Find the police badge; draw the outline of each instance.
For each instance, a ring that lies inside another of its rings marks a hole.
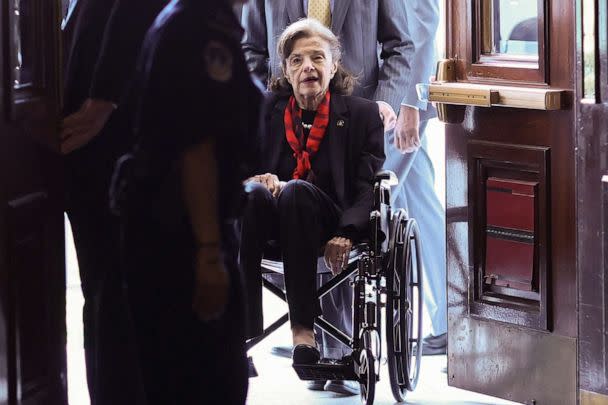
[[[233,68],[233,58],[230,50],[218,41],[209,41],[204,52],[204,58],[206,70],[210,78],[216,81],[223,82],[227,82],[232,78]]]

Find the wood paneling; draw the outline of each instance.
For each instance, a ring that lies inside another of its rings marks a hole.
[[[61,184],[61,157],[50,150],[57,145],[60,76],[59,25],[60,1],[23,0],[2,2],[0,6],[0,117],[0,405],[67,405],[64,248],[63,233],[63,202]]]
[[[602,181],[603,176],[608,174],[608,66],[607,58],[608,46],[608,1],[600,0],[591,3],[580,0],[576,4],[579,15],[577,29],[576,53],[577,57],[577,84],[576,88],[577,124],[576,151],[577,199],[576,213],[577,231],[577,264],[579,307],[579,373],[581,405],[599,404],[608,403],[608,360],[607,356],[608,340],[608,184]],[[596,93],[594,99],[584,99],[583,86],[585,76],[583,66],[583,13],[586,6],[594,6],[597,11],[592,14],[596,20],[595,63],[591,63],[595,70]]]
[[[464,82],[566,90],[567,102],[558,111],[538,111],[513,108],[458,107],[463,109],[462,123],[446,124],[446,192],[448,257],[449,383],[454,386],[528,403],[575,404],[577,400],[577,342],[576,203],[575,136],[573,95],[575,78],[574,62],[575,26],[574,6],[570,0],[539,1],[545,8],[545,70],[542,81],[514,76],[512,71],[499,67],[481,76],[471,69],[476,57],[473,0],[447,0],[447,57],[456,59],[457,81]],[[534,302],[528,296],[528,306],[507,305],[479,306],[477,301],[471,299],[480,288],[470,279],[484,262],[485,246],[484,222],[486,217],[482,183],[489,176],[538,183],[539,205],[536,210],[536,223],[539,233],[535,242],[539,289],[541,295],[539,312],[533,312]],[[492,169],[479,176],[480,161]]]
[[[469,200],[475,208],[469,217],[470,245],[473,251],[469,290],[469,313],[482,318],[541,329],[548,329],[548,289],[547,276],[549,223],[548,216],[550,212],[548,186],[550,181],[549,172],[549,148],[473,140],[468,143],[467,151],[468,165],[468,184]],[[518,269],[520,273],[529,272],[535,288],[525,292],[520,289],[497,287],[487,288],[483,279],[488,273],[485,268],[488,254],[496,254],[505,257],[513,255],[513,251],[497,252],[488,252],[487,239],[487,182],[490,177],[515,181],[532,182],[536,184],[535,205],[532,213],[521,212],[513,212],[521,221],[531,214],[533,234],[533,256],[528,268]]]
[[[0,138],[0,215],[0,270],[2,313],[0,317],[0,324],[4,325],[2,337],[6,344],[0,347],[0,369],[6,369],[6,379],[2,378],[1,383],[6,385],[8,405],[50,404],[64,404],[66,389],[65,326],[65,287],[62,201],[58,179],[60,164],[59,158],[24,135],[8,135],[4,133]]]
[[[576,357],[576,339],[545,333],[530,333],[526,329],[508,325],[497,329],[490,322],[471,318],[457,319],[450,317],[449,322],[450,330],[448,364],[448,381],[451,385],[529,405],[575,405],[577,400]]]
[[[58,150],[59,140],[54,131],[48,129],[56,129],[60,103],[61,75],[60,63],[62,55],[60,46],[61,4],[60,0],[11,0],[4,3],[8,9],[7,20],[10,28],[8,32],[8,47],[6,55],[8,81],[5,89],[9,95],[8,104],[11,120],[19,123],[29,136],[53,149]]]

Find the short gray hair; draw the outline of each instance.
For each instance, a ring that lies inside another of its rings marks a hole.
[[[316,19],[308,18],[301,19],[287,27],[280,36],[277,46],[277,51],[281,62],[282,72],[278,77],[272,77],[269,87],[272,91],[282,93],[286,92],[291,94],[292,88],[285,78],[286,64],[287,59],[292,52],[296,41],[303,38],[309,38],[317,36],[329,44],[332,60],[337,62],[338,68],[333,78],[330,83],[330,89],[341,94],[351,94],[356,83],[356,78],[341,66],[341,58],[342,54],[340,42],[334,33]]]

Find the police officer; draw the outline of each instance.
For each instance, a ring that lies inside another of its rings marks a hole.
[[[67,54],[64,100],[64,118],[61,134],[61,149],[65,156],[66,210],[71,223],[78,260],[84,303],[83,311],[84,343],[88,385],[92,405],[133,405],[139,403],[138,371],[135,363],[136,353],[133,347],[119,265],[119,225],[108,209],[108,189],[115,161],[132,141],[127,131],[125,97],[132,82],[138,55],[146,32],[168,0],[79,0],[75,5],[73,0],[63,31]]]
[[[151,405],[220,403],[225,404],[245,404],[248,378],[237,254],[235,221],[244,178],[251,174],[248,162],[255,160],[255,139],[262,94],[251,80],[240,49],[241,28],[232,8],[235,0],[174,0],[161,13],[145,39],[139,65],[135,133],[138,142],[131,157],[125,156],[117,170],[113,191],[124,225],[124,249],[128,280],[129,298],[133,311],[147,398]]]

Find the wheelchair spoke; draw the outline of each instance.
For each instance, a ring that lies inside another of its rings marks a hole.
[[[367,387],[366,388],[365,384],[361,384],[361,394],[363,398],[367,398],[368,394]]]
[[[359,368],[359,371],[360,375],[364,375],[368,372],[368,368],[367,357],[363,357],[363,360]]]
[[[393,334],[394,338],[393,337],[394,341],[393,347],[395,352],[397,353],[401,352],[401,346],[402,348],[401,341],[400,326],[399,324],[395,325],[395,326]]]

